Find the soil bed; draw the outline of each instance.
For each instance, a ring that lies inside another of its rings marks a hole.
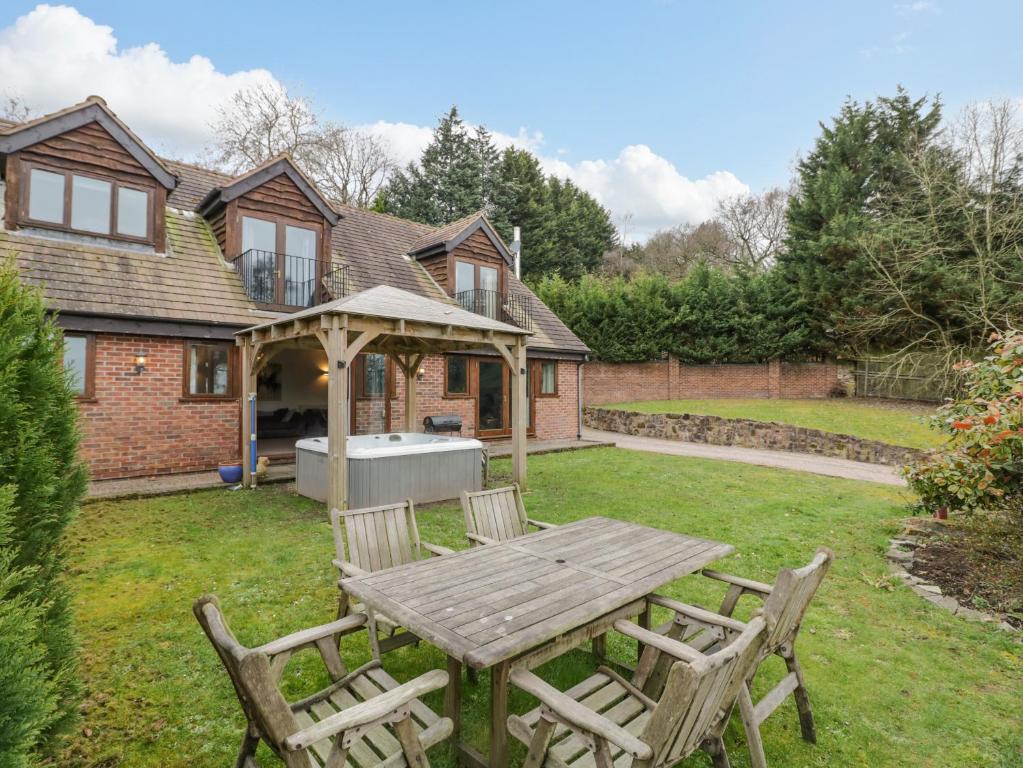
[[[943,594],[954,597],[963,605],[985,612],[1000,615],[1015,628],[1023,628],[1023,536],[1006,520],[981,521],[949,523],[941,533],[932,533],[921,541],[908,568],[914,576],[940,587]]]

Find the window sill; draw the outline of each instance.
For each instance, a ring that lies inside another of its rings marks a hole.
[[[240,398],[234,395],[225,396],[209,395],[198,395],[196,396],[183,396],[178,398],[178,403],[193,403],[216,402],[237,402]]]
[[[447,400],[465,400],[472,399],[474,395],[468,394],[450,394],[446,393],[442,395],[442,399]]]
[[[74,400],[78,403],[87,404],[95,403],[99,402],[98,398],[94,396],[75,396]]]

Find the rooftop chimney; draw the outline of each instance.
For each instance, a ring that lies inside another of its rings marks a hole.
[[[521,280],[521,236],[520,227],[516,226],[513,229],[513,241],[510,247],[514,257],[514,269],[516,278]]]

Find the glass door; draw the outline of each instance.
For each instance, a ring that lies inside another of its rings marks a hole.
[[[242,254],[248,253],[249,264],[243,265],[244,271],[242,276],[247,292],[255,301],[265,303],[277,303],[276,289],[278,269],[276,252],[276,226],[274,222],[247,216],[242,216]]]
[[[316,242],[317,236],[315,230],[286,225],[285,232],[284,279],[284,303],[291,306],[302,306],[306,307],[314,305],[317,280]]]
[[[500,300],[499,293],[499,277],[497,268],[479,266],[479,285],[481,297],[482,310],[480,314],[492,319],[498,319],[498,309]]]
[[[491,436],[505,434],[508,430],[508,378],[503,361],[484,360],[480,359],[478,364],[477,417],[477,433],[482,436]]]

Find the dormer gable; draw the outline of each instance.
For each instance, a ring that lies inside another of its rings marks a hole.
[[[514,263],[513,254],[483,213],[479,212],[432,231],[419,238],[410,248],[408,256],[420,262],[442,289],[468,306],[474,307],[478,304],[484,307],[483,314],[488,314],[500,304],[500,297],[508,294],[508,274]]]
[[[5,186],[5,224],[8,229],[28,228],[59,231],[150,245],[164,250],[166,195],[177,185],[177,179],[146,145],[112,113],[101,98],[93,96],[76,106],[0,131],[0,148]]]
[[[333,268],[331,264],[331,231],[341,217],[288,155],[281,155],[211,190],[196,207],[196,211],[207,220],[224,256],[238,271],[246,290],[254,301],[271,308],[284,309],[309,305],[323,298],[324,279]]]

